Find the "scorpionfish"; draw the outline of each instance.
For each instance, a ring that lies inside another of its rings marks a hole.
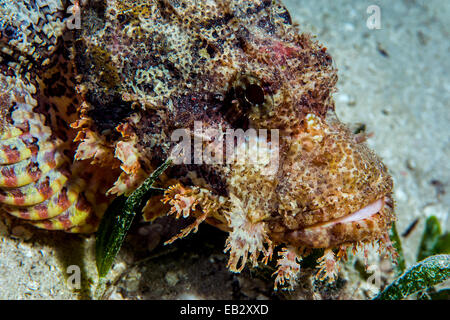
[[[10,1],[0,0],[0,209],[40,228],[81,233],[95,232],[106,208],[116,196],[133,192],[156,167],[170,158],[175,162],[160,178],[157,186],[165,190],[164,194],[151,196],[142,213],[148,222],[166,214],[191,219],[192,223],[168,242],[184,237],[206,222],[228,233],[224,251],[229,253],[228,269],[233,272],[241,272],[246,264],[266,263],[276,257],[275,286],[294,287],[300,270],[301,260],[315,249],[322,249],[323,255],[318,261],[318,278],[335,279],[338,272],[338,260],[346,257],[347,250],[377,242],[380,252],[393,252],[388,233],[395,218],[392,197],[393,182],[384,164],[361,140],[336,118],[332,96],[337,80],[337,71],[327,50],[309,35],[300,32],[279,0],[90,0],[27,0]]]

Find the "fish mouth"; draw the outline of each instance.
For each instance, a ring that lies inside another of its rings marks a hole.
[[[287,238],[289,242],[298,246],[302,246],[316,248],[328,248],[337,246],[341,244],[362,241],[371,241],[379,238],[386,232],[392,221],[393,202],[389,194],[372,202],[360,209],[350,214],[324,222],[319,223],[297,230],[288,233]]]
[[[329,221],[316,224],[305,228],[305,230],[310,229],[324,227],[332,226],[333,224],[353,222],[363,220],[369,218],[383,209],[385,202],[385,198],[381,198],[360,209],[355,212],[349,214]]]

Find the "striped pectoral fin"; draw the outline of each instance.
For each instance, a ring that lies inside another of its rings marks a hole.
[[[91,233],[96,231],[100,223],[102,217],[108,206],[109,202],[107,203],[98,203],[93,207],[94,211],[83,222],[77,225],[65,230],[66,232],[75,233]]]
[[[91,233],[96,231],[100,223],[101,219],[109,206],[113,199],[112,197],[106,196],[105,191],[107,190],[101,190],[100,186],[95,183],[91,183],[85,189],[85,194],[87,201],[91,204],[93,209],[91,214],[81,223],[70,228],[65,230],[66,232],[75,233]]]
[[[62,144],[60,140],[51,138],[51,132],[49,128],[42,124],[45,119],[41,118],[44,116],[26,112],[30,118],[25,120],[24,129],[20,128],[8,129],[1,134],[6,138],[4,139],[0,139],[0,164],[12,164],[29,158],[40,150],[49,150],[54,145]],[[17,130],[24,132],[19,135]]]
[[[91,233],[96,231],[100,223],[102,217],[108,206],[109,202],[107,203],[97,203],[94,207],[94,211],[81,223],[70,228],[65,230],[66,232],[75,233]]]
[[[100,219],[108,204],[104,193],[98,192],[98,181],[92,180],[89,174],[81,174],[76,170],[77,165],[68,160],[62,151],[64,142],[52,135],[50,127],[46,126],[46,117],[42,114],[34,112],[31,106],[18,103],[11,115],[11,123],[7,123],[0,131],[0,205],[2,210],[16,217],[26,220],[37,227],[52,230],[63,230],[67,232],[80,233],[93,232],[97,229]],[[81,166],[83,173],[85,168]]]
[[[95,231],[102,215],[106,208],[107,204],[102,203],[95,206],[91,205],[91,203],[83,193],[81,193],[76,202],[63,213],[53,218],[40,221],[36,221],[30,222],[36,227],[49,230],[62,230],[73,233],[86,233]]]
[[[21,187],[36,181],[51,170],[62,165],[64,161],[64,157],[61,153],[54,149],[40,152],[36,155],[22,161],[12,164],[4,165],[0,165],[0,187],[6,187],[11,188],[16,187]]]
[[[50,171],[49,173],[33,183],[17,188],[0,188],[0,203],[15,206],[32,206],[43,202],[61,190],[70,175],[65,169],[58,168],[58,169]]]
[[[13,164],[24,160],[29,158],[38,153],[39,150],[48,149],[50,143],[46,140],[41,140],[37,137],[34,136],[29,133],[26,133],[16,137],[5,140],[0,140],[0,165]]]
[[[31,222],[34,226],[45,229],[52,230],[67,230],[75,226],[83,224],[89,217],[92,213],[93,208],[84,196],[85,195],[80,194],[76,201],[64,212],[52,218],[39,221],[35,221]]]
[[[73,203],[77,201],[81,188],[76,182],[69,180],[61,190],[61,191],[55,194],[50,198],[39,204],[25,207],[5,206],[3,208],[6,212],[16,217],[27,220],[41,220],[53,218],[61,214],[69,208]]]
[[[12,127],[5,128],[1,133],[0,131],[0,140],[6,140],[17,137],[24,133],[24,131],[19,128],[10,126]]]
[[[97,229],[101,219],[106,211],[112,200],[112,198],[105,195],[105,193],[98,190],[96,185],[95,191],[91,190],[86,191],[85,195],[88,201],[93,207],[93,212],[84,222],[77,225],[65,231],[67,232],[76,233],[88,233],[95,232]]]
[[[11,115],[11,119],[12,123],[7,123],[0,134],[0,140],[7,140],[18,137],[24,134],[29,133],[33,134],[37,133],[41,138],[44,134],[49,136],[50,130],[41,124],[45,123],[45,118],[43,115],[33,112],[27,111],[22,108],[18,107]],[[19,104],[17,105],[25,106],[25,109],[33,108],[28,105]]]
[[[24,147],[23,143],[19,142],[14,138],[12,139],[7,139],[4,143],[0,142],[0,165],[13,164],[29,158],[31,157],[33,153],[31,149]],[[16,141],[10,141],[14,139]]]
[[[85,224],[78,226],[73,227],[69,229],[65,230],[65,232],[72,233],[80,233],[87,234],[91,233],[96,232],[100,221],[95,215],[91,215],[87,220]]]

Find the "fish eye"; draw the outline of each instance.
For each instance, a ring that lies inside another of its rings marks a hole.
[[[245,90],[245,99],[250,103],[254,105],[259,105],[265,102],[265,97],[264,90],[258,84],[249,84]]]
[[[244,127],[248,124],[249,120],[261,119],[268,116],[273,106],[273,100],[270,89],[270,84],[256,76],[244,73],[239,73],[231,83],[229,90],[225,96],[223,111],[228,121],[238,126]]]
[[[235,98],[239,101],[242,107],[248,111],[250,109],[262,107],[263,105],[267,104],[270,97],[266,89],[271,86],[260,79],[256,76],[248,74],[240,74],[234,81],[232,85],[232,89],[234,93]]]

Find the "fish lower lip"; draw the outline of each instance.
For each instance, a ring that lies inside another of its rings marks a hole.
[[[364,220],[381,211],[384,206],[385,202],[385,198],[381,198],[364,207],[355,212],[342,217],[325,222],[321,223],[305,228],[305,229],[309,229],[321,227],[326,227],[334,224],[343,223],[348,223],[356,221]]]

